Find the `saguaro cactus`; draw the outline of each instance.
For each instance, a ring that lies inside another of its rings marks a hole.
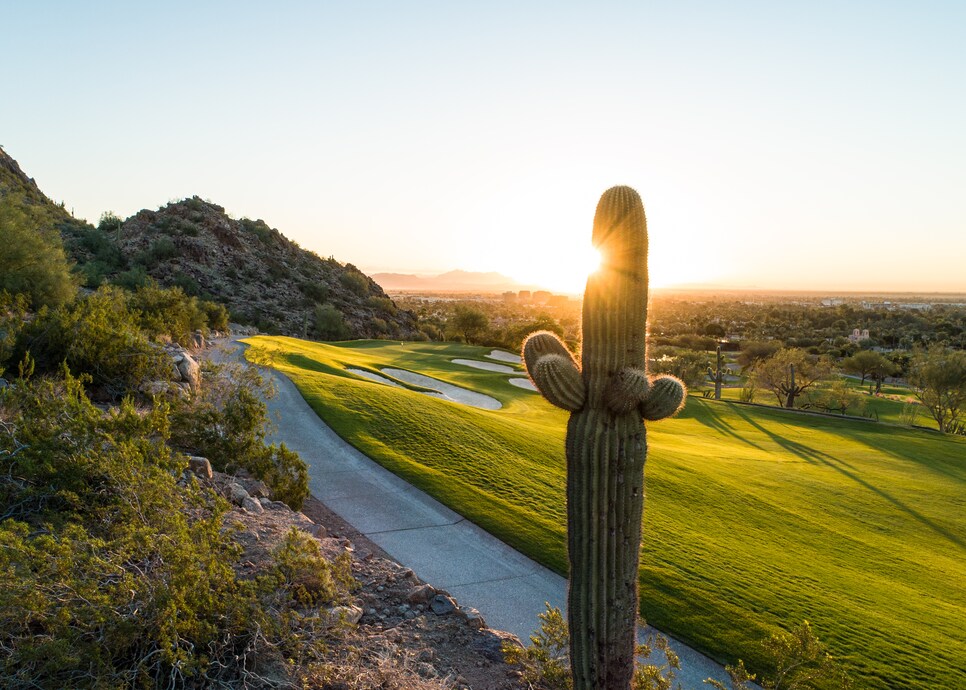
[[[725,371],[722,365],[722,359],[721,348],[719,345],[716,349],[716,367],[713,371],[709,366],[708,371],[708,375],[710,379],[714,384],[714,400],[721,400],[721,394],[722,384],[724,379]]]
[[[633,674],[638,597],[637,587],[643,501],[643,471],[646,454],[646,434],[643,420],[657,420],[673,415],[682,407],[686,389],[678,379],[668,376],[647,376],[645,342],[648,292],[646,219],[639,195],[629,187],[615,187],[603,193],[596,210],[592,239],[601,254],[601,267],[588,279],[583,304],[581,367],[558,337],[545,331],[531,334],[524,343],[523,356],[532,381],[551,403],[571,412],[566,439],[569,566],[568,616],[572,670],[575,690],[630,688]]]

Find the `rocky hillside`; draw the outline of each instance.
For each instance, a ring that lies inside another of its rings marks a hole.
[[[11,203],[26,211],[41,231],[58,230],[63,238],[65,248],[89,288],[109,280],[133,288],[151,278],[164,286],[181,286],[187,293],[222,303],[230,310],[232,320],[270,333],[326,339],[385,337],[405,339],[416,335],[416,319],[411,313],[398,310],[379,285],[352,265],[321,257],[298,246],[261,220],[231,219],[221,206],[193,197],[153,211],[144,209],[127,220],[106,216],[96,228],[71,216],[62,205],[52,202],[10,156],[0,149],[0,202]]]
[[[178,285],[191,293],[226,304],[234,320],[256,326],[263,331],[298,336],[315,335],[327,339],[387,336],[400,339],[412,337],[416,320],[410,313],[398,311],[381,287],[353,266],[306,251],[261,220],[232,220],[221,206],[193,197],[153,211],[143,210],[113,229],[114,241],[131,266],[127,275],[137,281],[137,272],[144,272],[165,286]],[[333,315],[332,306],[342,315],[345,329]]]

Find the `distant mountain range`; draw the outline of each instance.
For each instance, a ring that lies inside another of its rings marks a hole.
[[[459,270],[454,270],[436,275],[422,275],[395,273],[373,273],[371,278],[386,290],[391,291],[460,292],[491,293],[542,289],[538,286],[523,284],[497,272],[478,272]]]

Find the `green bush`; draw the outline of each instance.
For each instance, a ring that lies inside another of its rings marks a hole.
[[[347,338],[350,333],[349,329],[344,320],[342,313],[332,304],[323,304],[316,307],[313,314],[313,334],[317,337],[324,340],[339,340]]]
[[[369,295],[369,279],[363,274],[355,270],[351,270],[347,268],[339,277],[341,284],[351,292],[360,297],[365,297]]]
[[[0,687],[113,687],[183,685],[205,673],[239,677],[245,670],[233,660],[259,645],[257,630],[271,628],[271,621],[258,603],[253,585],[237,581],[230,564],[239,554],[221,526],[225,502],[204,497],[194,484],[178,485],[180,463],[166,446],[167,420],[163,406],[142,415],[128,403],[105,415],[86,399],[81,382],[68,374],[61,380],[40,379],[8,388],[0,394],[0,415],[9,422],[0,426],[0,453],[13,471],[0,478],[0,504],[7,506],[0,528]],[[204,511],[205,502],[214,506],[214,511]]]
[[[71,273],[71,267],[66,257],[60,235],[40,219],[29,213],[30,207],[20,207],[12,197],[5,197],[0,200],[0,263],[0,291],[5,290],[13,294],[27,294],[34,309],[44,306],[57,307],[70,301],[76,293],[77,281]]]
[[[115,399],[134,392],[146,381],[168,379],[172,364],[163,351],[152,345],[142,333],[138,317],[128,309],[126,293],[117,287],[105,286],[71,304],[55,309],[43,309],[19,333],[11,360],[19,363],[29,351],[36,362],[37,372],[41,374],[55,371],[65,362],[73,375],[88,374],[92,388],[98,389],[103,397]]]
[[[256,370],[238,365],[217,365],[206,362],[203,366],[203,387],[189,399],[174,402],[171,413],[172,442],[185,450],[208,458],[216,470],[232,473],[242,469],[269,485],[272,499],[283,501],[298,511],[308,494],[308,480],[307,467],[297,454],[284,446],[266,446],[265,441],[269,428],[268,412],[263,398],[272,395],[273,391]]]
[[[207,316],[196,298],[188,295],[179,287],[164,288],[151,281],[134,291],[129,300],[130,307],[138,312],[141,326],[149,337],[168,336],[179,343],[187,344],[195,330],[204,329],[207,324]]]

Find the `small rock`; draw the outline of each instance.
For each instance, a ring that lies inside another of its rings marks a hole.
[[[457,608],[455,600],[451,597],[440,594],[437,594],[432,600],[430,604],[430,609],[437,615],[447,615],[453,613]]]
[[[250,497],[248,493],[241,485],[236,482],[233,482],[228,485],[229,496],[229,500],[236,505],[242,505],[243,500]]]
[[[335,619],[344,621],[353,625],[357,624],[362,617],[363,613],[362,609],[360,607],[353,605],[348,605],[346,606],[338,606],[330,609],[330,613]]]
[[[431,585],[425,584],[414,588],[407,594],[407,601],[411,604],[427,604],[437,593],[436,591]]]
[[[375,608],[370,608],[366,610],[367,615],[373,616],[376,616],[378,612]]]
[[[485,620],[477,609],[471,607],[459,606],[456,613],[467,622],[471,628],[478,630],[485,628],[486,626]]]
[[[260,480],[256,480],[247,482],[247,489],[250,495],[256,498],[266,497],[270,497],[271,493],[270,489],[264,481]]]
[[[501,631],[495,631],[488,629],[484,629],[480,633],[476,634],[470,644],[470,648],[481,653],[487,659],[495,662],[499,662],[503,661],[502,647],[505,642],[522,648],[523,646],[518,637],[510,633]]]
[[[241,506],[244,510],[250,513],[257,514],[263,513],[265,509],[260,502],[250,496],[246,496],[242,501]]]
[[[266,508],[270,508],[273,502],[269,499],[264,497],[262,497],[258,499],[262,506]]]
[[[412,620],[416,618],[416,614],[414,611],[410,610],[404,614],[404,617],[408,620]]]
[[[213,473],[210,461],[206,458],[198,456],[189,456],[188,461],[190,470],[196,475],[210,479],[213,477]]]
[[[435,658],[435,651],[431,648],[424,648],[418,652],[417,657],[417,661],[432,662]]]
[[[402,604],[397,607],[397,611],[401,614],[404,614],[410,610],[410,607],[406,604]]]

